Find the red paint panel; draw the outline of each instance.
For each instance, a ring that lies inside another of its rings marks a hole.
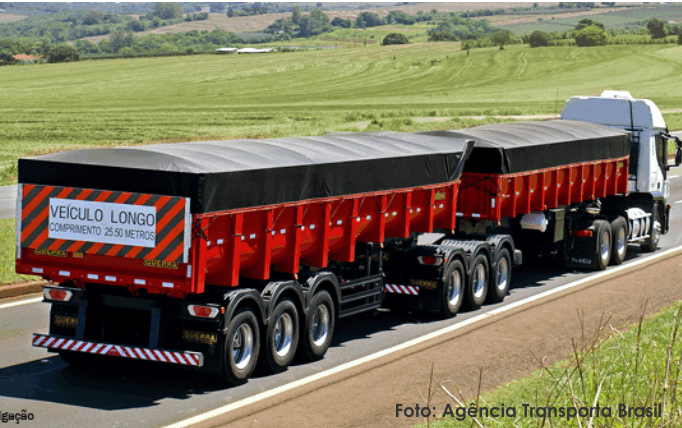
[[[627,193],[628,158],[620,159],[569,165],[530,172],[521,174],[493,175],[466,173],[462,175],[457,207],[463,218],[499,221],[504,217],[514,217],[521,215],[606,196]]]

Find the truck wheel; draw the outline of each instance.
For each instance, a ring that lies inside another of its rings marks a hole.
[[[299,338],[299,320],[297,308],[291,300],[286,299],[277,304],[272,314],[271,321],[267,329],[265,350],[269,367],[275,372],[281,371],[287,368],[290,364],[295,356]]]
[[[335,324],[335,317],[333,300],[327,291],[319,291],[313,297],[310,306],[305,325],[305,332],[303,340],[303,348],[306,359],[312,361],[321,359],[325,354],[330,346]]]
[[[466,298],[468,309],[475,310],[481,307],[485,301],[487,296],[489,281],[489,265],[487,257],[483,254],[478,254],[475,258],[472,264],[472,268],[470,277],[467,283]]]
[[[627,253],[627,235],[628,237],[627,228],[627,223],[623,217],[618,217],[610,223],[612,238],[611,263],[613,265],[618,265],[622,264],[626,257]]]
[[[593,222],[596,235],[596,246],[595,250],[596,254],[596,264],[593,266],[598,270],[604,270],[608,265],[611,258],[611,237],[612,235],[610,226],[608,222],[604,220],[597,220]]]
[[[650,237],[640,244],[641,250],[644,252],[651,252],[655,251],[658,247],[660,239],[661,233],[661,228],[660,217],[658,207],[658,203],[654,207],[652,217],[652,221],[650,233]]]
[[[249,308],[243,308],[236,313],[231,320],[228,326],[225,339],[225,373],[228,380],[231,384],[236,385],[246,382],[255,369],[258,358],[260,346],[259,325],[256,317],[253,311]]]
[[[446,269],[443,281],[441,305],[440,313],[443,318],[450,318],[456,315],[461,307],[464,298],[465,274],[464,268],[460,260],[454,259],[450,263]]]
[[[501,248],[498,254],[497,262],[494,267],[493,271],[493,275],[491,279],[492,283],[488,293],[488,300],[492,303],[498,303],[503,301],[509,291],[511,280],[511,274],[512,266],[510,252],[505,248]]]

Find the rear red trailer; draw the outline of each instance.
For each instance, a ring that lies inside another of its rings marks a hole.
[[[248,380],[258,361],[273,371],[285,370],[297,352],[307,359],[321,358],[330,345],[336,320],[384,305],[437,311],[445,317],[454,316],[463,304],[475,309],[486,300],[501,301],[509,290],[511,267],[522,262],[518,246],[537,245],[567,259],[595,261],[592,253],[604,247],[604,234],[631,232],[622,217],[634,205],[627,193],[630,133],[584,122],[553,121],[533,123],[493,125],[466,130],[406,134],[386,132],[285,139],[186,143],[64,152],[19,160],[20,199],[17,221],[17,273],[37,274],[56,284],[45,288],[45,299],[52,304],[49,334],[36,334],[33,345],[49,348],[73,364],[86,363],[95,354],[178,364],[224,375],[232,384]],[[644,226],[633,239],[646,239]]]

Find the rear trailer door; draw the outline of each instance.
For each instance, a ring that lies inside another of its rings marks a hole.
[[[87,282],[143,288],[150,292],[169,294],[176,292],[185,293],[193,291],[190,259],[191,227],[190,198],[56,186],[19,184],[17,207],[17,272],[38,275],[55,282],[73,281],[77,285]]]

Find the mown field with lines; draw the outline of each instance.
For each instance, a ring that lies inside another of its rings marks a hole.
[[[454,129],[499,119],[470,116],[549,114],[558,112],[566,98],[578,94],[599,94],[604,88],[630,90],[634,96],[653,99],[662,109],[679,109],[682,89],[682,46],[608,46],[596,48],[563,47],[530,49],[526,44],[500,49],[473,49],[468,56],[456,43],[426,43],[410,45],[235,56],[202,55],[182,57],[108,60],[0,68],[0,185],[16,181],[16,160],[22,156],[71,148],[209,139],[256,138],[322,134],[336,131]],[[682,128],[682,115],[678,113],[665,116],[671,129]],[[430,121],[433,117],[446,117],[450,120]]]

